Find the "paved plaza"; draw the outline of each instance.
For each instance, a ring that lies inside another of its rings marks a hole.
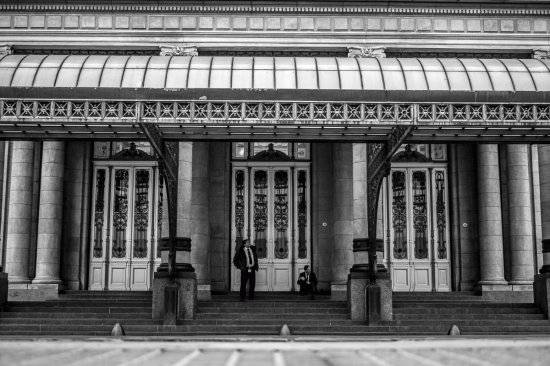
[[[549,364],[550,346],[550,337],[500,338],[470,338],[458,337],[387,339],[363,338],[259,337],[227,338],[223,337],[209,338],[163,338],[126,337],[122,338],[15,338],[0,340],[0,366],[26,365],[52,365],[99,366],[103,365],[134,366],[142,365],[167,366],[218,366],[356,366],[373,365],[377,366],[394,365],[406,366],[467,365],[532,366]]]

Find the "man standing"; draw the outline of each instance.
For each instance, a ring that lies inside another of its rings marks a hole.
[[[248,281],[249,291],[249,299],[253,301],[254,297],[255,279],[255,274],[258,269],[258,261],[255,246],[251,246],[248,240],[245,239],[242,246],[237,250],[233,259],[234,264],[241,272],[240,297],[241,301],[244,301],[246,294],[246,286]]]
[[[312,300],[315,298],[315,294],[317,286],[317,279],[315,274],[311,271],[311,267],[308,265],[304,265],[304,272],[300,273],[298,282],[297,282],[300,287],[300,295],[309,295]]]

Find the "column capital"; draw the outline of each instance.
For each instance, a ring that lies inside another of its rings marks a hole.
[[[381,59],[386,57],[385,51],[386,47],[378,46],[368,47],[370,46],[348,46],[348,58],[376,58]]]
[[[198,47],[193,45],[162,45],[164,46],[159,46],[160,50],[160,56],[198,56]]]
[[[7,55],[11,55],[13,52],[13,48],[11,44],[0,44],[0,56]]]
[[[535,60],[536,59],[540,59],[538,60],[546,59],[550,59],[550,48],[548,49],[544,49],[540,48],[542,49],[534,49],[533,51]]]

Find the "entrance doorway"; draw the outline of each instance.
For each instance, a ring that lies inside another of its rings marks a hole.
[[[449,239],[448,210],[448,183],[446,163],[437,162],[408,146],[406,150],[395,157],[389,177],[387,178],[386,195],[387,208],[386,213],[389,225],[386,230],[388,241],[385,258],[389,258],[389,264],[394,291],[450,291]],[[430,149],[429,145],[423,152],[429,155]]]
[[[310,169],[308,162],[298,162],[289,158],[285,161],[260,161],[234,162],[232,172],[233,191],[232,196],[232,238],[231,259],[244,239],[248,238],[256,247],[259,268],[256,278],[256,291],[292,291],[300,270],[310,262],[311,255],[310,236]],[[232,276],[231,287],[232,291],[238,291],[240,286],[240,271],[232,265]]]
[[[139,150],[132,144],[129,149],[124,149],[108,160],[94,160],[93,179],[94,184],[93,191],[94,214],[92,218],[90,275],[89,290],[150,290],[153,271],[155,267],[155,257],[158,210],[158,171],[155,160],[147,154]]]

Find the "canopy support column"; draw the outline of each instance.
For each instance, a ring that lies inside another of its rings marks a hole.
[[[367,214],[368,236],[368,245],[369,285],[367,289],[367,320],[369,325],[377,325],[383,320],[392,320],[392,314],[391,283],[387,275],[381,276],[379,281],[378,279],[376,234],[377,232],[377,216],[380,191],[382,185],[383,179],[389,175],[391,166],[391,158],[403,142],[410,134],[414,128],[413,126],[396,126],[388,137],[388,141],[381,143],[373,143],[367,144]]]

